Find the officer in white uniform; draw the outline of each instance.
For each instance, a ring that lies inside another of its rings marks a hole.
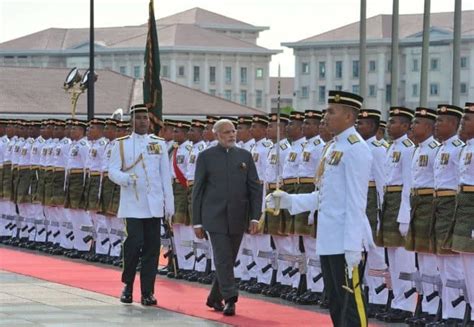
[[[140,271],[141,291],[142,296],[141,301],[142,305],[156,305],[157,301],[154,295],[154,285],[156,277],[160,247],[160,218],[168,218],[174,214],[174,201],[170,174],[169,159],[164,140],[152,134],[147,134],[150,122],[148,115],[148,108],[144,105],[136,105],[131,108],[131,114],[134,132],[129,136],[118,139],[116,144],[112,150],[109,166],[109,175],[110,179],[121,186],[120,203],[117,217],[126,219],[126,226],[127,236],[123,245],[124,257],[122,280],[125,285],[120,301],[128,304],[132,302],[133,285],[136,273],[136,268],[141,257],[142,266]]]
[[[319,183],[319,190],[312,193],[291,195],[284,192],[278,192],[269,198],[270,207],[275,206],[275,197],[280,197],[280,205],[294,214],[301,212],[318,210],[316,246],[316,251],[320,256],[325,288],[328,296],[331,318],[334,325],[368,326],[365,310],[365,306],[361,288],[361,280],[359,270],[363,250],[373,246],[372,235],[366,212],[367,195],[372,156],[367,145],[354,127],[363,99],[357,95],[340,91],[329,91],[329,105],[326,116],[328,128],[335,136],[324,157],[323,162],[318,169],[316,178]]]

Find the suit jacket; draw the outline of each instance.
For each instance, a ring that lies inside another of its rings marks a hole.
[[[258,220],[261,214],[262,202],[262,189],[251,153],[246,150],[235,147],[226,150],[220,144],[202,151],[197,160],[192,198],[193,220],[193,225],[203,225],[203,228],[209,232],[218,233],[241,234],[248,228],[249,219]]]

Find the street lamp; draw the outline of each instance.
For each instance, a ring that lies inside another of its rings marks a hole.
[[[71,98],[72,112],[72,118],[75,118],[76,108],[78,99],[81,94],[88,88],[89,71],[88,69],[82,77],[77,67],[75,67],[70,70],[63,84],[63,88],[65,92],[70,94]],[[94,73],[94,83],[97,79],[98,75]]]

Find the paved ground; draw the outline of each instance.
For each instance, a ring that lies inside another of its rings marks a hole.
[[[225,325],[156,308],[146,308],[138,304],[128,305],[121,305],[116,298],[84,290],[49,282],[4,271],[0,271],[0,326],[17,327],[30,326],[53,327],[79,327],[138,326],[142,327],[153,326],[223,326]]]

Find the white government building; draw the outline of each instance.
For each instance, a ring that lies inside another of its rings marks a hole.
[[[297,42],[281,43],[283,45],[293,49],[295,58],[294,107],[299,110],[314,108],[324,109],[328,90],[337,89],[359,93],[359,21]],[[386,112],[390,105],[391,35],[392,15],[378,15],[367,19],[367,94],[364,105],[368,108],[376,108]],[[453,12],[431,14],[428,83],[428,106],[433,107],[441,103],[450,103],[452,98]],[[419,106],[423,14],[399,15],[399,97],[396,102],[401,105],[413,108]],[[474,11],[462,11],[461,72],[460,97],[461,103],[474,100]]]
[[[160,47],[161,69],[162,77],[183,85],[248,106],[269,112],[271,107],[271,96],[269,70],[271,56],[282,51],[266,49],[257,45],[258,34],[269,27],[256,26],[227,17],[199,8],[194,8],[157,20],[157,24]],[[50,28],[45,30],[9,41],[0,44],[0,66],[52,67],[56,68],[75,67],[87,69],[89,65],[89,28],[64,29],[60,28]],[[144,54],[147,32],[147,23],[139,26],[131,26],[95,28],[95,48],[96,58],[95,65],[97,69],[109,69],[136,78],[143,78]]]

